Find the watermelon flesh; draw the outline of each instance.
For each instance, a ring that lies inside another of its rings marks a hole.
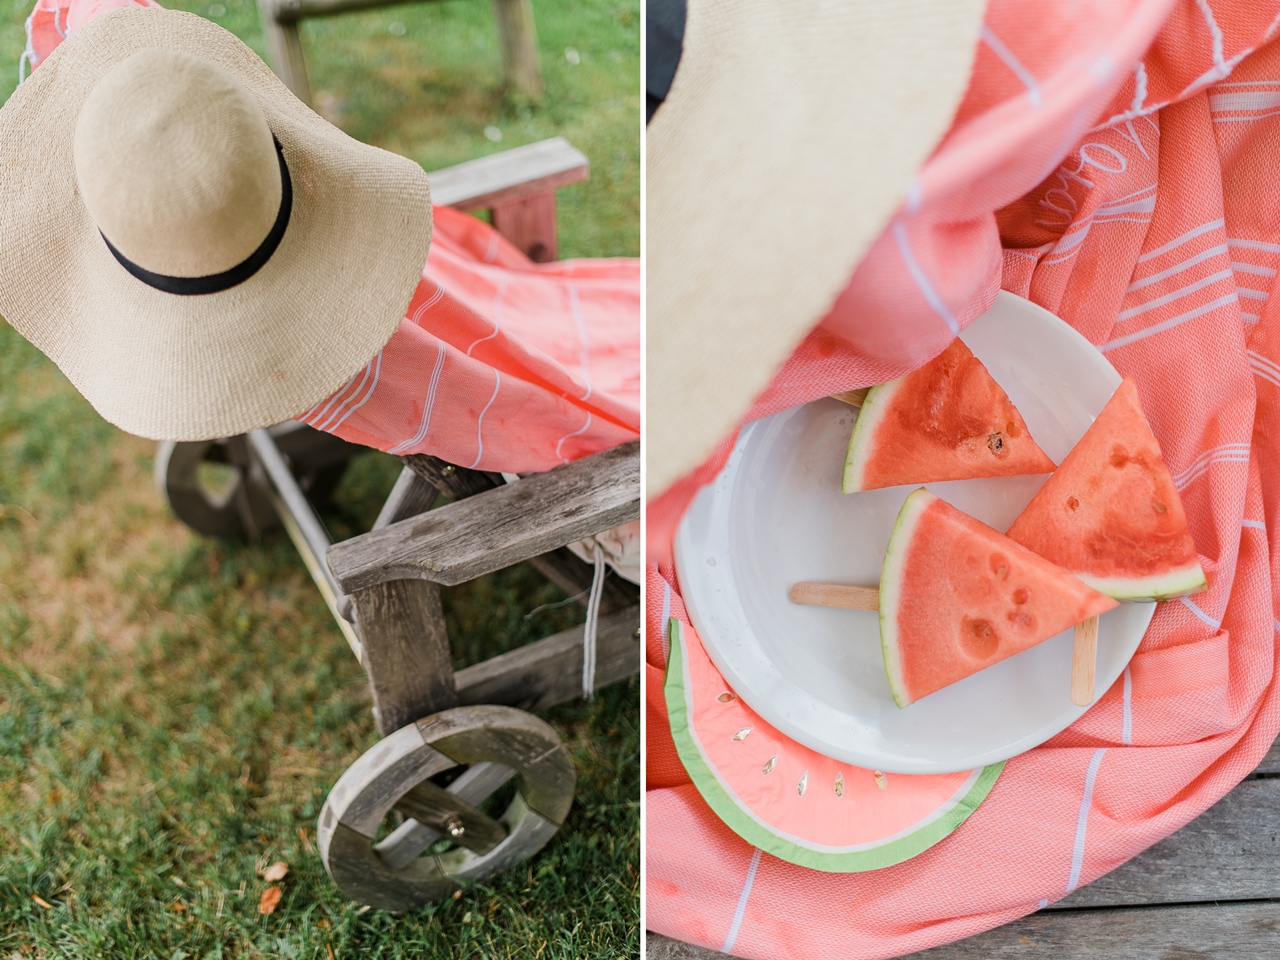
[[[917,855],[955,830],[981,804],[1005,764],[954,773],[922,775],[887,774],[856,767],[823,755],[791,739],[767,723],[729,688],[691,627],[674,617],[669,620],[670,653],[664,690],[673,739],[681,761],[701,796],[728,827],[754,846],[788,862],[827,872],[856,872],[887,867]]]
[[[1045,559],[921,488],[906,498],[890,537],[880,583],[880,632],[886,672],[895,702],[901,707],[1023,651],[1076,624],[1115,607],[1116,601],[1098,592]]]
[[[1134,380],[1126,378],[1079,442],[1008,530],[1009,537],[1068,571],[1101,592],[1121,600],[1168,599],[1198,592],[1207,586],[1180,496],[1142,410]]]
[[[862,406],[851,437],[842,482],[843,492],[848,493],[899,485],[963,479],[1053,472],[1055,465],[1032,438],[1018,410],[982,364],[958,338],[930,363],[906,376],[870,389]]]

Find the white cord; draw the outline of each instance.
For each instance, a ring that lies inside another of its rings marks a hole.
[[[587,607],[583,638],[583,699],[589,701],[593,699],[596,668],[597,631],[600,602],[603,590],[603,585],[607,569],[602,548],[598,543],[593,543],[594,573]]]

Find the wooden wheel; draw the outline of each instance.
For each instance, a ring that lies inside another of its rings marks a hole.
[[[161,441],[155,457],[155,481],[178,518],[201,535],[236,539],[258,534],[281,523],[265,491],[250,476],[251,464],[248,447],[243,436],[210,441],[190,442]],[[271,427],[269,433],[290,465],[302,489],[314,503],[324,499],[335,489],[350,457],[363,449],[294,420]],[[210,477],[202,465],[213,465],[220,476]]]
[[[319,819],[318,842],[327,871],[344,896],[382,909],[404,911],[444,897],[463,884],[512,865],[538,852],[557,831],[572,804],[575,776],[571,760],[553,729],[535,716],[513,708],[487,705],[452,708],[402,728],[380,741],[350,766],[329,794]],[[514,777],[516,791],[502,814],[492,818],[477,807]],[[378,829],[393,810],[406,818],[388,836],[377,842]]]
[[[256,532],[271,528],[279,522],[265,494],[247,479],[247,457],[242,438],[232,438],[225,440],[190,442],[163,441],[158,446],[155,461],[155,477],[157,485],[180,520],[201,535],[225,538],[242,538],[251,530]],[[220,475],[212,485],[200,468],[205,463],[221,465]]]

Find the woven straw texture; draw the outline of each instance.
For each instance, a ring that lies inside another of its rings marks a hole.
[[[431,211],[426,176],[416,163],[351,139],[301,104],[253,52],[227,31],[197,16],[155,8],[110,11],[82,26],[45,58],[0,111],[0,315],[50,357],[105,418],[129,432],[156,439],[195,440],[231,435],[294,417],[337,389],[374,356],[399,327],[431,244]],[[250,279],[221,293],[183,297],[156,290],[130,276],[109,252],[77,188],[72,140],[82,106],[99,80],[120,62],[149,47],[181,52],[213,63],[243,84],[279,140],[291,174],[294,196],[289,228],[272,258]]]
[[[1136,384],[1179,489],[1211,588],[1194,598],[1162,604],[1125,674],[1080,721],[1041,747],[1011,760],[985,802],[954,834],[921,855],[895,867],[851,876],[819,874],[758,853],[717,821],[680,768],[668,731],[660,681],[666,658],[661,624],[667,615],[686,618],[669,552],[671,531],[693,492],[723,463],[723,451],[649,507],[647,599],[647,918],[655,931],[748,958],[880,958],[906,954],[991,928],[1060,899],[1178,829],[1218,800],[1259,762],[1280,729],[1276,675],[1275,532],[1280,521],[1280,307],[1271,300],[1280,258],[1280,195],[1274,189],[1274,159],[1280,147],[1280,4],[1233,0],[1075,1],[1049,6],[992,0],[971,83],[952,130],[920,174],[920,204],[896,215],[821,328],[812,333],[749,414],[754,418],[834,392],[885,380],[927,361],[1004,286],[1068,320]]]
[[[682,56],[668,97],[647,128],[647,366],[646,486],[653,495],[700,462],[736,423],[848,280],[851,271],[906,194],[910,178],[943,136],[963,95],[985,2],[979,0],[795,0],[691,0]]]
[[[94,86],[79,113],[73,144],[78,189],[97,227],[125,256],[152,273],[192,278],[225,272],[248,258],[267,236],[277,218],[283,194],[281,174],[269,126],[247,90],[234,77],[207,60],[153,47],[120,62]]]

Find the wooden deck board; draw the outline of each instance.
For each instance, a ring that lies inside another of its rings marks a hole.
[[[901,960],[1090,960],[1274,960],[1280,953],[1280,901],[1039,912],[990,931],[940,947],[908,955]],[[646,960],[724,960],[725,954],[676,941],[650,932],[647,936]]]

